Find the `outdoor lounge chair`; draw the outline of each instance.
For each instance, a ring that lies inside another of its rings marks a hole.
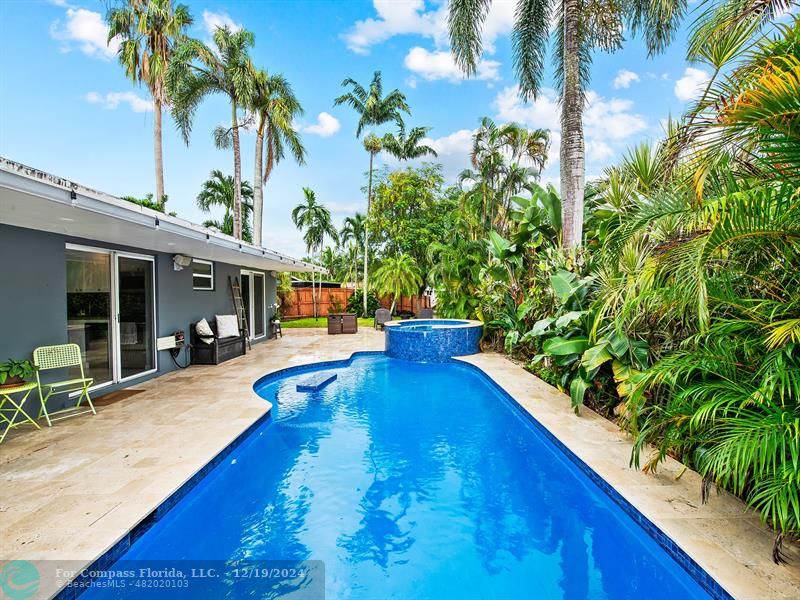
[[[92,378],[85,377],[82,354],[78,344],[69,343],[65,344],[39,347],[33,351],[33,363],[37,367],[36,378],[41,403],[39,418],[45,416],[48,426],[52,426],[52,421],[88,413],[97,414],[90,398],[89,389],[93,382]],[[75,392],[79,392],[76,405],[49,414],[46,404],[49,398],[55,394],[68,394]],[[80,377],[52,382],[41,382],[41,372],[49,370],[74,368],[79,367]],[[83,399],[87,402],[89,410],[80,410]]]
[[[419,311],[417,318],[422,319],[431,319],[434,317],[434,313],[432,308],[424,308]]]
[[[390,310],[382,308],[380,308],[375,311],[374,322],[374,328],[377,329],[380,327],[380,329],[384,329],[384,324],[392,320],[392,318]]]

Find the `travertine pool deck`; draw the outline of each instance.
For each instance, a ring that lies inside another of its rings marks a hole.
[[[252,383],[264,374],[293,365],[348,358],[354,351],[383,350],[383,335],[366,328],[355,335],[326,336],[324,330],[287,330],[284,338],[253,346],[248,355],[215,367],[191,367],[133,387],[142,393],[98,408],[98,414],[60,421],[52,428],[38,431],[22,428],[10,433],[0,449],[0,560],[21,559],[62,561],[71,568],[88,565],[106,551],[269,409],[269,404],[252,392]],[[787,546],[790,564],[778,566],[769,559],[773,537],[738,500],[726,494],[712,494],[708,505],[700,504],[700,477],[689,470],[676,480],[683,467],[669,460],[656,475],[645,475],[628,467],[631,441],[612,423],[586,409],[579,418],[570,411],[568,398],[502,356],[483,354],[463,358],[486,372],[541,423],[677,543],[735,597],[745,599],[800,599],[800,553],[796,546]],[[44,576],[39,597],[47,598],[57,591],[53,580]]]

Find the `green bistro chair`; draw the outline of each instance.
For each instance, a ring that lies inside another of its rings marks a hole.
[[[52,426],[52,421],[87,413],[97,414],[89,396],[89,389],[93,382],[93,378],[85,378],[82,356],[80,348],[76,343],[37,347],[33,353],[33,362],[37,369],[36,376],[41,404],[39,418],[45,416],[48,426]],[[80,392],[76,405],[53,413],[53,415],[63,415],[52,420],[46,406],[48,399],[55,394],[68,394],[74,392]],[[70,368],[71,367],[80,367],[80,377],[61,381],[42,383],[40,373],[48,370]],[[88,404],[90,410],[78,411],[84,398]]]

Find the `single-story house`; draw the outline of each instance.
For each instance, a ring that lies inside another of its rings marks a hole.
[[[251,342],[267,339],[276,298],[276,274],[280,271],[310,271],[319,268],[266,248],[255,246],[213,230],[132,203],[0,157],[0,361],[30,358],[35,347],[75,341],[81,348],[88,377],[94,378],[94,396],[178,369],[169,350],[160,350],[181,330],[190,341],[190,325],[198,320],[235,312],[229,278],[239,278]],[[185,364],[185,347],[176,359]]]

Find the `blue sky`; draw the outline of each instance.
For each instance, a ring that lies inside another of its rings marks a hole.
[[[306,111],[301,123],[309,163],[301,168],[287,161],[279,165],[265,190],[264,245],[301,256],[305,248],[288,215],[302,197],[302,187],[310,186],[331,210],[337,223],[366,204],[361,191],[368,159],[354,133],[357,119],[348,107],[333,107],[333,99],[342,92],[341,80],[349,76],[367,85],[374,70],[382,70],[386,89],[398,87],[406,94],[413,112],[406,124],[433,127],[429,135],[449,179],[466,167],[471,133],[482,116],[552,129],[555,143],[543,180],[558,184],[558,108],[554,92],[547,88],[535,102],[523,105],[515,91],[509,36],[515,3],[496,0],[484,30],[487,46],[476,79],[462,80],[449,57],[442,3],[413,0],[281,2],[187,1],[195,21],[190,34],[205,40],[216,23],[243,26],[255,33],[254,62],[272,72],[281,72],[289,79]],[[143,195],[153,190],[152,117],[147,90],[130,84],[105,41],[104,16],[108,2],[45,2],[1,0],[0,13],[3,30],[0,49],[0,155],[116,195]],[[685,33],[664,54],[649,60],[640,41],[633,39],[614,55],[596,54],[585,122],[587,141],[587,176],[597,175],[639,139],[659,137],[663,118],[680,113],[707,76],[702,68],[685,63]],[[164,122],[165,179],[170,209],[195,222],[208,218],[195,207],[195,196],[212,168],[232,173],[232,154],[213,147],[211,131],[230,117],[224,98],[212,97],[202,105],[196,117],[190,146],[185,146],[167,115]],[[243,138],[243,177],[252,179],[254,135]]]

